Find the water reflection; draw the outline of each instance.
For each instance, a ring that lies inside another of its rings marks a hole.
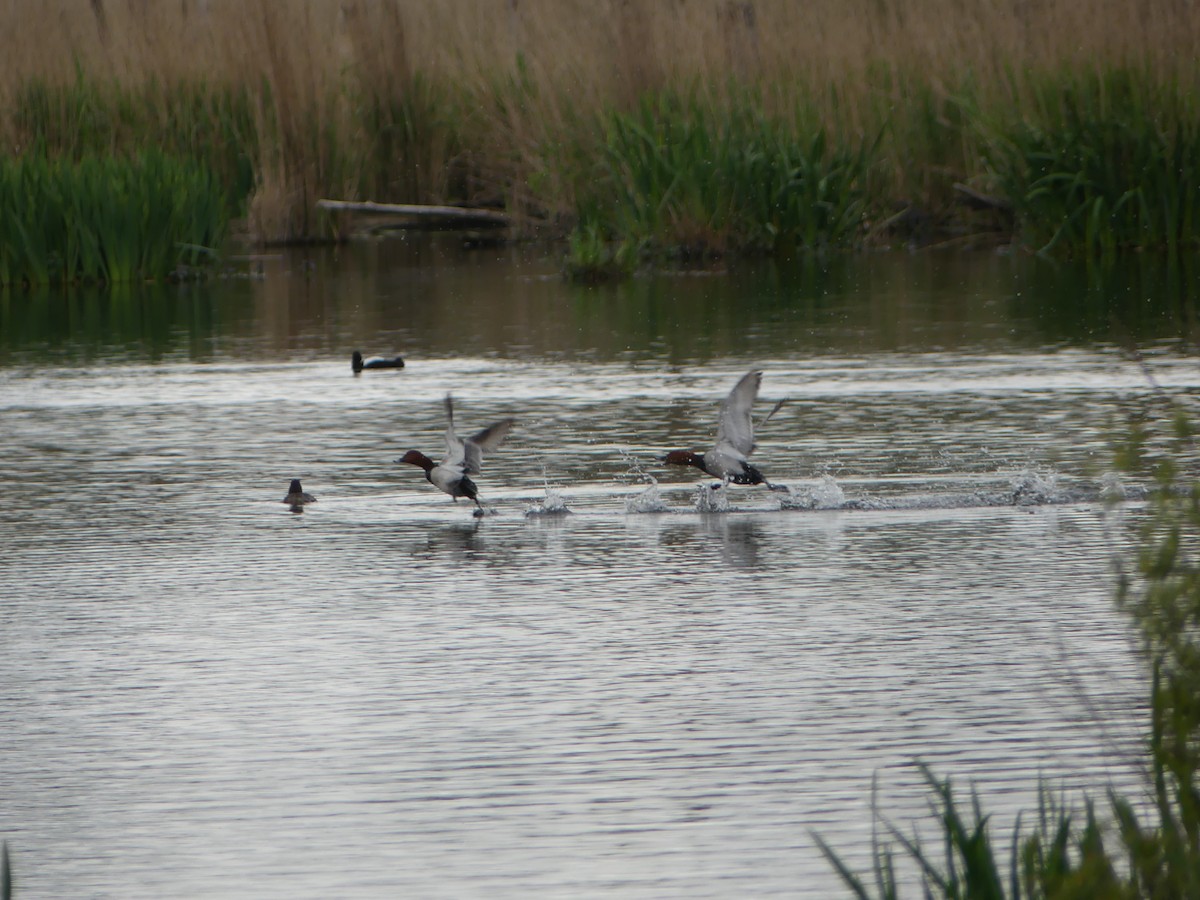
[[[468,523],[460,523],[437,525],[426,530],[422,541],[415,542],[412,548],[413,555],[426,560],[449,561],[453,563],[467,563],[486,560],[485,552],[488,548],[486,532],[481,531],[481,520],[473,519]]]
[[[759,548],[764,536],[764,527],[756,517],[704,514],[698,517],[700,523],[665,528],[660,537],[660,543],[665,548],[699,543],[703,549],[714,554],[714,559],[721,565],[739,569],[758,569],[760,564]]]
[[[220,279],[200,284],[135,286],[113,291],[0,291],[0,365],[178,358],[207,361],[230,357],[275,360],[346,355],[359,346],[420,356],[498,354],[540,358],[645,359],[672,366],[735,355],[752,360],[797,352],[817,355],[939,348],[950,350],[1197,339],[1197,266],[1142,260],[1101,270],[994,256],[846,256],[740,265],[709,273],[664,273],[603,287],[566,285],[558,276],[556,260],[529,247],[467,252],[435,236],[281,255],[267,260],[262,280]]]
[[[1048,342],[1076,344],[1085,343],[1112,343],[1121,346],[1143,345],[1172,339],[1181,340],[1192,348],[1200,346],[1200,322],[1197,311],[1200,266],[1192,256],[1170,261],[1152,257],[1119,264],[1086,267],[1046,264],[1038,267],[1036,285],[1026,285],[1012,297],[1011,308],[1014,315],[1031,320]]]

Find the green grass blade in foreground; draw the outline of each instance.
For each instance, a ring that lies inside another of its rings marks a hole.
[[[872,895],[860,879],[841,859],[837,854],[819,835],[814,833],[813,837],[820,851],[835,869],[852,894],[860,900],[870,900]],[[892,894],[885,894],[881,891],[878,897],[890,900],[898,895]]]

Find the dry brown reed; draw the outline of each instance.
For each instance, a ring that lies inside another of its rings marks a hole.
[[[728,75],[774,83],[796,78],[829,83],[852,81],[879,64],[924,72],[931,80],[953,79],[966,68],[976,72],[984,83],[1027,68],[1132,63],[1166,73],[1195,70],[1200,11],[1187,0],[1150,0],[1135,4],[1113,0],[827,0],[543,0],[141,0],[48,0],[0,5],[0,28],[23,39],[12,42],[0,60],[0,87],[10,87],[30,77],[71,79],[77,62],[85,72],[134,85],[152,77],[167,82],[187,77],[240,83],[268,76],[285,79],[302,96],[314,84],[327,85],[349,74],[370,84],[402,84],[414,71],[462,79],[470,85],[514,69],[519,54],[535,81],[607,100],[626,91],[639,92],[681,79],[719,80]]]
[[[805,106],[831,130],[867,134],[921,106],[928,123],[894,130],[889,173],[899,192],[928,190],[930,168],[957,165],[969,148],[939,147],[937,125],[966,81],[982,103],[1018,109],[1037,100],[1037,78],[1114,66],[1134,68],[1150,79],[1197,87],[1200,7],[1184,0],[788,0],[143,0],[49,0],[0,4],[0,33],[22,36],[0,55],[0,137],[17,150],[21,139],[10,118],[15,95],[33,79],[66,86],[80,78],[133,90],[198,83],[247,91],[256,113],[256,190],[250,212],[265,235],[313,234],[312,203],[323,194],[426,201],[504,197],[512,206],[568,187],[553,182],[551,162],[569,137],[604,108],[629,108],[643,93],[673,87],[701,92],[720,104],[750,88],[769,113]]]

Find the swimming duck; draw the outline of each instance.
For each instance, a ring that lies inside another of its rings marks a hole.
[[[316,498],[311,494],[303,491],[300,479],[292,479],[290,485],[288,493],[285,497],[282,502],[290,505],[294,507],[302,506],[308,503],[316,502]]]
[[[666,454],[663,460],[667,464],[693,466],[722,480],[721,484],[732,483],[746,485],[765,484],[770,490],[785,489],[770,484],[762,473],[747,461],[755,446],[751,409],[756,399],[763,374],[762,370],[752,370],[740,379],[722,403],[715,446],[701,455],[688,450],[674,450]],[[764,424],[778,411],[785,401],[781,399],[759,425]]]
[[[401,357],[388,358],[374,357],[364,360],[361,351],[355,350],[352,355],[352,369],[354,373],[358,373],[365,369],[393,369],[404,368],[405,364]]]
[[[452,396],[447,393],[444,402],[447,419],[445,438],[447,450],[445,457],[437,464],[420,451],[412,450],[396,461],[419,466],[424,469],[427,480],[436,487],[449,495],[456,501],[460,496],[472,500],[476,505],[475,516],[482,516],[484,511],[477,495],[477,485],[467,476],[479,474],[483,452],[497,448],[508,434],[515,423],[515,419],[509,418],[501,420],[474,434],[465,440],[458,437],[454,429]]]

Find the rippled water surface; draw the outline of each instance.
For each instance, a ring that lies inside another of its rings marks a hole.
[[[653,278],[612,289],[571,288],[552,277],[552,262],[383,244],[316,259],[270,258],[264,275],[143,296],[5,296],[0,307],[0,697],[0,834],[9,841],[20,888],[33,897],[640,897],[837,896],[842,889],[812,839],[816,832],[861,868],[870,856],[872,777],[881,811],[907,829],[928,803],[915,760],[976,786],[1001,829],[1035,804],[1039,774],[1070,791],[1134,785],[1146,677],[1113,601],[1112,554],[1125,548],[1140,488],[1109,473],[1110,442],[1130,413],[1152,411],[1160,389],[1189,402],[1200,390],[1200,367],[1176,349],[1180,330],[1170,293],[1151,287],[1115,326],[1109,298],[1009,261],[845,261],[818,271],[753,270]],[[760,411],[790,399],[760,432],[756,462],[784,491],[736,487],[713,493],[697,471],[667,471],[655,456],[712,439],[720,397],[753,365],[765,370]],[[447,390],[464,433],[509,415],[520,423],[477,480],[491,514],[479,519],[394,460],[410,447],[440,456]],[[354,348],[408,357],[405,370],[351,374]],[[295,477],[319,500],[297,513],[280,501]],[[1144,367],[1117,348],[1132,339],[1147,353]]]

